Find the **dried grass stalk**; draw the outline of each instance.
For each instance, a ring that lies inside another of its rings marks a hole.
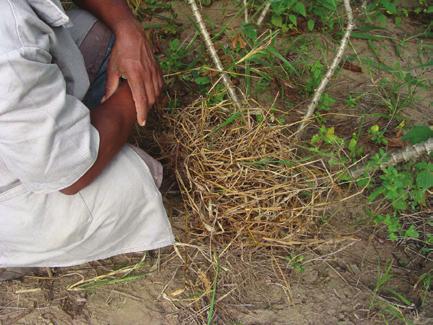
[[[297,243],[314,230],[319,203],[322,209],[331,189],[328,175],[321,164],[302,163],[293,144],[293,135],[286,126],[272,121],[270,112],[260,108],[265,121],[255,122],[250,126],[245,125],[241,116],[233,117],[233,102],[228,102],[212,107],[206,106],[205,102],[196,102],[195,104],[176,113],[166,115],[174,138],[166,142],[176,144],[168,149],[167,156],[177,157],[175,164],[179,183],[188,217],[186,227],[190,230],[188,243],[198,245],[208,242],[210,237],[215,247],[239,247],[240,242],[244,246],[262,247],[277,246],[271,240]]]

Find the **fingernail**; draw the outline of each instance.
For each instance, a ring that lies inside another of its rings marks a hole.
[[[144,127],[146,124],[146,120],[144,120],[140,122],[140,126]]]
[[[106,100],[106,96],[105,96],[101,99],[101,103],[104,103]]]

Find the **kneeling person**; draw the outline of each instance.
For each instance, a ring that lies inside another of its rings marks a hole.
[[[66,14],[58,0],[33,0],[11,1],[0,1],[1,20],[0,25],[0,267],[54,267],[75,265],[124,253],[155,249],[173,244],[174,239],[158,188],[162,177],[162,166],[139,149],[125,144],[137,119],[144,126],[148,111],[159,95],[162,85],[161,74],[140,25],[135,21],[125,2],[117,0],[75,0],[76,4],[85,10],[76,10]]]

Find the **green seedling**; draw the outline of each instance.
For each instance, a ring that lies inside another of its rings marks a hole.
[[[289,267],[299,273],[303,273],[305,270],[305,268],[303,264],[305,259],[306,258],[302,255],[291,255],[287,257],[286,257]]]
[[[384,131],[380,130],[380,129],[379,125],[374,125],[372,126],[371,126],[368,132],[370,137],[370,140],[374,143],[380,145],[387,145],[388,143],[388,142],[384,135]]]
[[[318,145],[321,143],[323,143],[331,145],[342,145],[344,142],[344,140],[336,135],[335,132],[335,128],[333,127],[327,128],[324,126],[320,127],[320,128],[318,133],[314,135],[311,139],[311,144],[314,145]]]

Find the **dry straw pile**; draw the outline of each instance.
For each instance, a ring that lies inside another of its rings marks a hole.
[[[315,233],[316,218],[321,214],[331,190],[332,180],[323,163],[319,160],[312,161],[303,156],[301,149],[295,146],[296,141],[291,130],[295,126],[279,124],[272,111],[261,108],[250,108],[241,112],[229,101],[210,107],[203,101],[198,101],[192,105],[174,113],[166,113],[170,134],[169,147],[164,148],[168,156],[173,157],[173,163],[185,206],[185,225],[186,233],[182,240],[195,245],[206,243],[217,249],[226,250],[229,246],[256,247],[279,246],[285,247],[308,242],[308,234]]]

